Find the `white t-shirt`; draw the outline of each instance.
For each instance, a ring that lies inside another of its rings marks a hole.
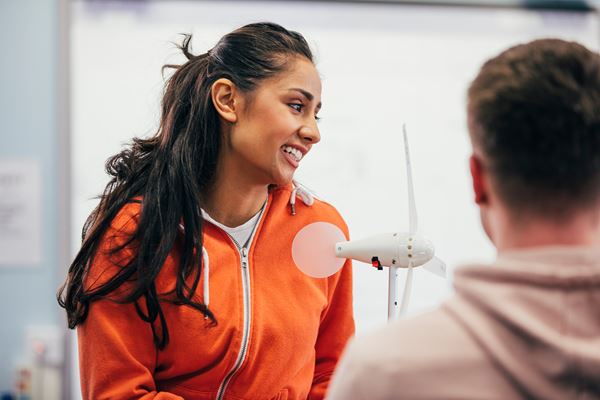
[[[249,239],[262,213],[264,206],[260,211],[243,224],[239,226],[235,227],[229,227],[220,223],[212,218],[206,211],[202,209],[202,215],[205,220],[208,221],[222,229],[229,235],[232,237],[239,247],[249,247],[250,245]]]

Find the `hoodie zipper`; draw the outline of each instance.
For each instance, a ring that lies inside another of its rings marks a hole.
[[[227,374],[221,383],[218,390],[216,400],[222,400],[229,383],[233,377],[240,369],[246,357],[249,340],[249,334],[251,321],[250,284],[250,278],[248,254],[248,248],[251,244],[264,216],[268,204],[268,200],[263,209],[254,229],[245,245],[241,246],[234,238],[227,234],[235,245],[240,255],[241,272],[242,278],[243,300],[244,320],[243,327],[242,340],[239,354],[233,367]]]

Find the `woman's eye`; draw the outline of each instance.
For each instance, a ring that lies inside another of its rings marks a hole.
[[[305,105],[296,103],[290,103],[292,104],[287,104],[296,111],[299,112],[301,112]]]

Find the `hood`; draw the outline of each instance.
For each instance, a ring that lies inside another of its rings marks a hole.
[[[448,309],[463,326],[511,383],[521,391],[524,397],[550,399],[585,398],[600,398],[600,248],[549,247],[501,253],[497,261],[491,266],[468,266],[456,271],[454,281],[457,297],[447,304]]]

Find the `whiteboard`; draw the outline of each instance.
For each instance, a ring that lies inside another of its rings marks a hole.
[[[598,51],[598,21],[595,14],[507,9],[354,3],[220,1],[157,2],[73,2],[71,47],[72,63],[72,160],[73,248],[79,247],[81,227],[107,181],[103,162],[134,136],[148,135],[156,131],[163,80],[160,71],[162,64],[182,61],[172,42],[180,42],[179,33],[193,32],[195,52],[205,52],[224,34],[246,23],[270,20],[302,33],[312,45],[323,81],[321,140],[304,162],[296,177],[322,198],[336,206],[346,220],[354,239],[373,234],[407,229],[407,202],[401,132],[402,123],[407,123],[421,232],[435,243],[438,256],[446,261],[450,270],[464,262],[493,260],[495,253],[479,225],[478,208],[473,204],[467,160],[470,153],[465,117],[465,91],[483,61],[509,46],[535,38],[550,36],[576,40]],[[359,335],[385,323],[387,312],[387,272],[379,272],[364,264],[354,263],[354,310]],[[416,271],[409,314],[416,314],[435,307],[451,294],[451,277],[446,281],[420,270]]]

